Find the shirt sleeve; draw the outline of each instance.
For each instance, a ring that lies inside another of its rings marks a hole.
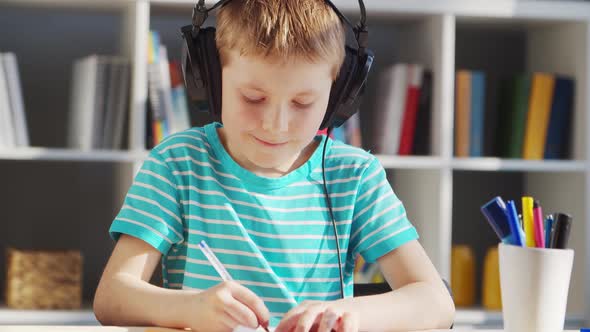
[[[143,240],[165,255],[173,245],[183,242],[183,219],[175,179],[171,171],[158,152],[154,149],[149,154],[136,176],[126,196],[122,207],[112,224],[109,231],[111,237],[116,241],[123,234],[127,234]]]
[[[355,205],[351,230],[350,244],[352,248],[353,255],[360,253],[367,262],[372,263],[382,256],[404,244],[412,240],[418,239],[418,234],[415,228],[407,218],[405,208],[393,191],[386,177],[385,171],[377,159],[373,158],[369,165],[362,175]]]

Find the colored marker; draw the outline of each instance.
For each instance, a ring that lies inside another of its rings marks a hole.
[[[542,208],[539,201],[535,200],[533,205],[534,231],[536,247],[540,248],[544,248],[545,246],[543,218]]]
[[[512,244],[513,242],[511,235],[511,230],[509,225],[507,212],[506,205],[500,196],[497,196],[485,204],[481,206],[480,210],[486,218],[488,222],[497,235],[500,240],[504,243],[508,244]]]
[[[560,249],[565,249],[567,246],[569,238],[572,221],[572,217],[568,214],[564,213],[555,213],[555,219],[552,230],[553,229],[551,241],[551,248]]]
[[[534,232],[533,204],[533,198],[529,196],[524,196],[526,197],[522,197],[522,204],[523,226],[524,230],[526,239],[526,247],[536,247]]]
[[[545,248],[550,248],[551,243],[551,239],[552,229],[554,218],[553,220],[553,215],[549,214],[547,216],[545,220]]]
[[[524,246],[524,235],[522,229],[518,223],[518,216],[515,204],[513,200],[509,200],[507,203],[507,212],[509,224],[512,235],[513,245],[520,246]]]

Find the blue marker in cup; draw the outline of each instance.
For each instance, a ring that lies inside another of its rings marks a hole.
[[[518,216],[515,204],[513,200],[507,201],[507,205],[508,223],[511,230],[512,236],[512,244],[518,246],[525,246],[524,241],[524,232],[518,221]]]
[[[499,195],[480,207],[480,210],[486,218],[488,222],[499,238],[503,243],[508,244],[513,244],[512,233],[509,224],[508,216],[505,203]]]

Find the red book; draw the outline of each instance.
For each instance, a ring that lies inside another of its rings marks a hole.
[[[398,153],[400,155],[410,155],[412,151],[414,142],[413,143],[416,126],[416,122],[418,106],[423,69],[423,66],[413,64],[408,66],[408,82],[406,99],[404,113],[402,123],[402,128]]]

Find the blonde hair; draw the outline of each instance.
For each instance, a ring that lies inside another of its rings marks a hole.
[[[222,67],[228,62],[227,50],[238,50],[241,55],[260,56],[276,61],[300,58],[313,62],[322,60],[334,62],[334,69],[333,78],[335,79],[344,59],[345,32],[342,24],[338,16],[331,7],[322,0],[234,0],[223,6],[219,11],[217,18],[216,44],[220,54]]]

